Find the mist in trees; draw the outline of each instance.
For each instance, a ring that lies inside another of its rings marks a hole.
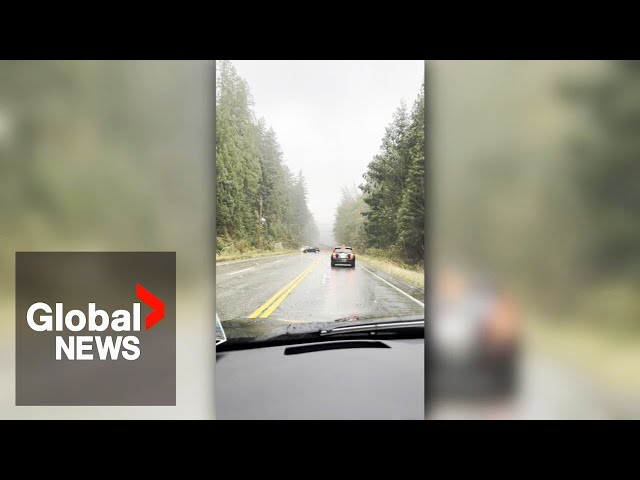
[[[589,220],[584,226],[587,241],[583,252],[590,258],[590,275],[601,276],[622,273],[637,282],[640,278],[640,184],[640,138],[638,130],[640,126],[640,61],[612,62],[605,74],[590,82],[565,85],[566,98],[570,106],[583,112],[581,130],[571,138],[572,165],[580,201],[589,214]]]
[[[425,170],[424,135],[424,84],[410,111],[403,101],[392,116],[392,121],[386,128],[379,152],[369,164],[363,176],[364,182],[358,189],[345,187],[336,212],[333,230],[337,243],[349,244],[362,251],[373,249],[382,249],[410,263],[418,263],[423,261],[425,250],[424,232],[425,206],[424,202],[425,190],[424,178]]]
[[[216,231],[218,252],[232,246],[241,249],[247,246],[270,249],[280,245],[288,248],[297,247],[302,243],[315,243],[318,234],[314,219],[308,207],[306,182],[302,173],[292,174],[283,159],[283,154],[275,133],[262,118],[256,118],[249,86],[237,73],[232,63],[228,61],[217,61],[216,102]]]
[[[564,62],[541,61],[488,62],[439,62],[433,70],[429,82],[436,94],[430,97],[435,114],[430,141],[433,151],[433,180],[429,194],[433,201],[431,234],[432,260],[452,259],[494,279],[515,293],[532,313],[531,319],[588,324],[599,332],[627,335],[640,333],[638,290],[640,283],[640,190],[637,183],[640,178],[640,69],[637,62],[609,61]]]
[[[356,186],[342,187],[342,195],[337,209],[332,232],[338,244],[343,244],[351,246],[358,251],[366,250],[367,244],[365,230],[365,218],[363,214],[369,210],[361,193]]]
[[[0,65],[0,224],[0,282],[13,271],[14,252],[21,250],[178,250],[182,266],[202,264],[197,245],[210,244],[210,238],[204,238],[201,217],[210,205],[204,200],[209,184],[203,176],[204,160],[210,158],[208,137],[199,128],[209,118],[213,101],[205,88],[210,84],[213,65],[199,62],[105,61],[2,61]]]

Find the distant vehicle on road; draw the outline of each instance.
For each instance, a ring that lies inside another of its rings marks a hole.
[[[344,246],[338,246],[334,248],[331,254],[331,267],[335,267],[337,265],[348,265],[352,268],[355,268],[356,264],[356,257],[355,253],[351,247],[342,245]]]
[[[303,246],[301,250],[302,253],[314,252],[316,253],[320,252],[320,249],[318,247],[310,246]]]

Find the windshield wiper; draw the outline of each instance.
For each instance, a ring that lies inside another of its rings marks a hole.
[[[373,323],[358,325],[343,325],[328,329],[320,330],[320,336],[325,336],[338,335],[352,333],[362,333],[375,334],[376,332],[387,331],[395,331],[399,329],[414,328],[420,328],[424,329],[424,319],[420,320],[400,321],[377,323]]]
[[[352,324],[354,323],[336,325],[335,322],[315,322],[293,323],[286,326],[280,326],[264,330],[246,332],[242,329],[226,329],[227,341],[216,347],[218,352],[275,346],[339,340],[343,337],[347,338],[352,337],[392,336],[396,338],[416,338],[424,336],[424,316],[415,316],[407,317],[387,317],[367,320],[363,319],[357,321],[367,321],[367,323]],[[246,326],[255,327],[266,327],[263,323],[257,324],[251,323]]]

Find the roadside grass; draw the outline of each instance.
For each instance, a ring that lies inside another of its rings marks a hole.
[[[216,254],[216,263],[228,261],[240,260],[247,259],[264,257],[286,255],[299,252],[298,250],[292,249],[287,250],[269,251],[257,251],[259,250],[246,251],[242,253],[235,252],[235,253],[220,254]]]
[[[374,256],[363,254],[358,254],[356,258],[358,262],[361,260],[385,273],[405,281],[419,288],[424,290],[424,271],[423,267],[418,267],[395,262]]]
[[[592,375],[605,385],[614,390],[640,399],[640,339],[636,336],[621,336],[617,338],[602,333],[590,326],[573,322],[569,323],[555,324],[547,321],[531,320],[525,326],[529,345],[538,351],[552,355],[556,358],[561,359]]]

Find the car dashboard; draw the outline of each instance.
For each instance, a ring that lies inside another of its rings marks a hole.
[[[217,419],[262,419],[266,420],[303,419],[382,419],[397,420],[424,419],[424,338],[409,338],[388,340],[343,340],[234,350],[217,353],[215,374],[216,388],[215,410]]]

